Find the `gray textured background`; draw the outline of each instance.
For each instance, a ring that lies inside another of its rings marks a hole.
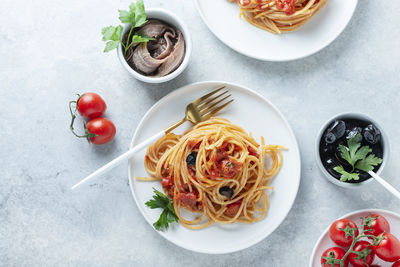
[[[399,112],[400,66],[399,1],[361,1],[351,22],[341,36],[331,45],[317,54],[302,60],[285,63],[271,63],[254,60],[234,52],[215,38],[201,20],[192,1],[162,0],[146,0],[147,6],[168,8],[174,11],[186,21],[193,36],[194,48],[190,64],[185,72],[175,80],[161,85],[150,85],[135,81],[121,66],[115,53],[103,54],[100,33],[101,27],[117,23],[117,9],[126,7],[130,1],[61,0],[0,0],[0,266],[242,266],[246,265],[269,266],[306,266],[315,241],[332,220],[348,212],[364,208],[383,208],[400,213],[400,202],[375,183],[358,191],[341,189],[322,179],[314,160],[314,139],[321,124],[338,112],[347,111],[365,112],[378,121],[390,137],[391,159],[383,173],[400,189],[399,171],[400,141]],[[176,88],[202,80],[223,80],[240,83],[253,89],[271,100],[289,120],[298,139],[302,156],[302,181],[296,202],[287,218],[275,232],[259,244],[241,252],[220,256],[203,255],[180,249],[162,238],[146,223],[133,202],[127,181],[127,163],[121,166],[77,193],[71,193],[69,187],[84,175],[127,149],[134,131],[143,114],[159,99]],[[107,116],[115,122],[118,132],[114,141],[104,146],[89,146],[85,141],[74,138],[68,128],[70,117],[66,104],[77,92],[96,91],[106,99],[108,106]]]

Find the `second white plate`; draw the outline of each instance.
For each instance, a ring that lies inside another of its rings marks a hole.
[[[268,61],[288,61],[306,57],[319,51],[331,43],[343,30],[351,19],[357,4],[357,0],[328,0],[327,4],[309,21],[295,32],[279,35],[275,35],[251,25],[243,18],[239,18],[239,9],[238,5],[227,0],[195,0],[198,9],[203,20],[212,32],[225,44],[238,52],[253,58]]]
[[[270,206],[266,218],[259,222],[251,224],[213,225],[203,230],[190,230],[179,224],[174,225],[166,231],[158,233],[173,243],[187,249],[199,252],[215,254],[234,252],[248,247],[257,243],[265,238],[275,230],[284,220],[292,206],[296,197],[300,181],[300,170],[301,166],[298,146],[294,135],[289,125],[281,113],[267,100],[258,94],[243,87],[233,84],[217,82],[204,82],[186,86],[171,93],[155,104],[146,114],[140,123],[133,138],[132,145],[137,144],[182,118],[184,114],[184,109],[188,103],[223,84],[227,85],[235,101],[225,109],[219,115],[242,127],[247,131],[252,133],[257,141],[263,135],[267,144],[277,144],[285,146],[289,149],[283,152],[284,158],[282,167],[279,173],[272,182],[275,189],[270,196]],[[152,187],[162,190],[160,182],[149,182],[137,181],[134,177],[147,175],[144,165],[145,150],[131,158],[129,169],[129,178],[131,190],[138,207],[143,215],[150,225],[156,221],[160,215],[160,210],[153,210],[145,206],[145,202],[152,198],[153,193]],[[183,131],[185,127],[180,127],[178,133]],[[187,122],[185,126],[191,126]]]

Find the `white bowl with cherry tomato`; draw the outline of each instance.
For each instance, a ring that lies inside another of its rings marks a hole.
[[[114,137],[116,133],[116,128],[112,121],[102,116],[106,110],[107,106],[105,102],[99,94],[89,92],[81,95],[78,95],[78,99],[73,101],[69,101],[69,106],[72,119],[71,121],[70,128],[72,132],[75,136],[79,138],[83,138],[87,139],[89,143],[97,144],[98,145],[105,144],[111,141]],[[74,124],[75,120],[77,117],[77,112],[83,118],[89,120],[85,122],[83,128],[79,133],[75,131]]]
[[[325,267],[349,267],[347,266],[362,267],[366,266],[375,267],[400,267],[400,215],[389,211],[378,209],[373,209],[369,210],[361,210],[350,213],[336,220],[322,233],[315,246],[312,253],[309,266],[314,267],[324,266]]]

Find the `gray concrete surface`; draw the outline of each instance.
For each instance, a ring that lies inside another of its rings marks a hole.
[[[329,183],[320,174],[314,159],[314,140],[320,126],[330,117],[339,112],[348,111],[364,112],[378,121],[388,134],[391,145],[391,159],[383,173],[394,186],[400,188],[399,172],[400,150],[399,104],[400,98],[400,33],[398,12],[400,5],[398,1],[360,1],[355,14],[349,25],[335,42],[317,54],[298,61],[283,63],[261,62],[238,54],[221,43],[208,29],[202,21],[192,1],[146,1],[147,6],[168,8],[180,15],[187,23],[192,34],[194,48],[190,65],[184,73],[173,81],[160,85],[150,85],[136,81],[123,69],[114,53],[102,54],[101,27],[116,23],[117,8],[126,8],[130,1],[58,0],[0,0],[0,266],[307,266],[310,254],[316,240],[333,219],[356,209],[379,208],[400,212],[400,202],[375,183],[358,191],[345,190]],[[127,182],[127,164],[122,165],[78,192],[71,193],[69,187],[90,171],[107,162],[127,149],[134,131],[144,113],[159,99],[173,90],[190,83],[205,80],[223,80],[240,83],[253,89],[271,100],[289,120],[299,141],[302,159],[302,179],[297,199],[287,218],[273,234],[257,245],[237,253],[219,256],[199,254],[181,249],[160,237],[145,221],[134,204]],[[118,131],[115,140],[104,146],[89,146],[85,141],[74,138],[68,128],[70,119],[67,104],[74,94],[94,90],[104,97],[108,104],[107,116],[115,122]]]

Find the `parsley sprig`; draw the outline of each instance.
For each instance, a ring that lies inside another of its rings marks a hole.
[[[158,230],[164,230],[168,229],[169,225],[169,223],[178,222],[178,218],[176,214],[174,209],[172,200],[170,199],[162,193],[154,188],[153,189],[155,195],[153,195],[153,199],[149,200],[145,204],[152,209],[160,208],[164,209],[160,216],[158,220],[153,224],[154,228]]]
[[[131,3],[128,10],[119,10],[119,19],[122,23],[131,24],[131,28],[129,32],[125,43],[121,41],[122,31],[123,33],[123,25],[113,26],[109,26],[102,29],[102,40],[106,42],[106,46],[103,52],[108,52],[118,47],[119,44],[121,43],[124,49],[124,55],[126,55],[127,51],[133,44],[140,43],[145,43],[151,40],[154,40],[154,38],[136,33],[132,35],[134,29],[144,25],[147,21],[143,0],[139,0],[135,3],[136,2]]]
[[[347,143],[347,147],[343,145],[339,145],[340,156],[350,164],[352,168],[351,172],[347,172],[341,164],[333,168],[337,172],[342,175],[341,176],[340,180],[344,182],[354,180],[359,180],[359,173],[354,172],[356,169],[361,170],[366,172],[371,171],[375,168],[374,167],[382,163],[382,159],[376,156],[372,153],[372,149],[368,146],[361,146],[362,135],[359,132],[357,135],[349,139]]]

